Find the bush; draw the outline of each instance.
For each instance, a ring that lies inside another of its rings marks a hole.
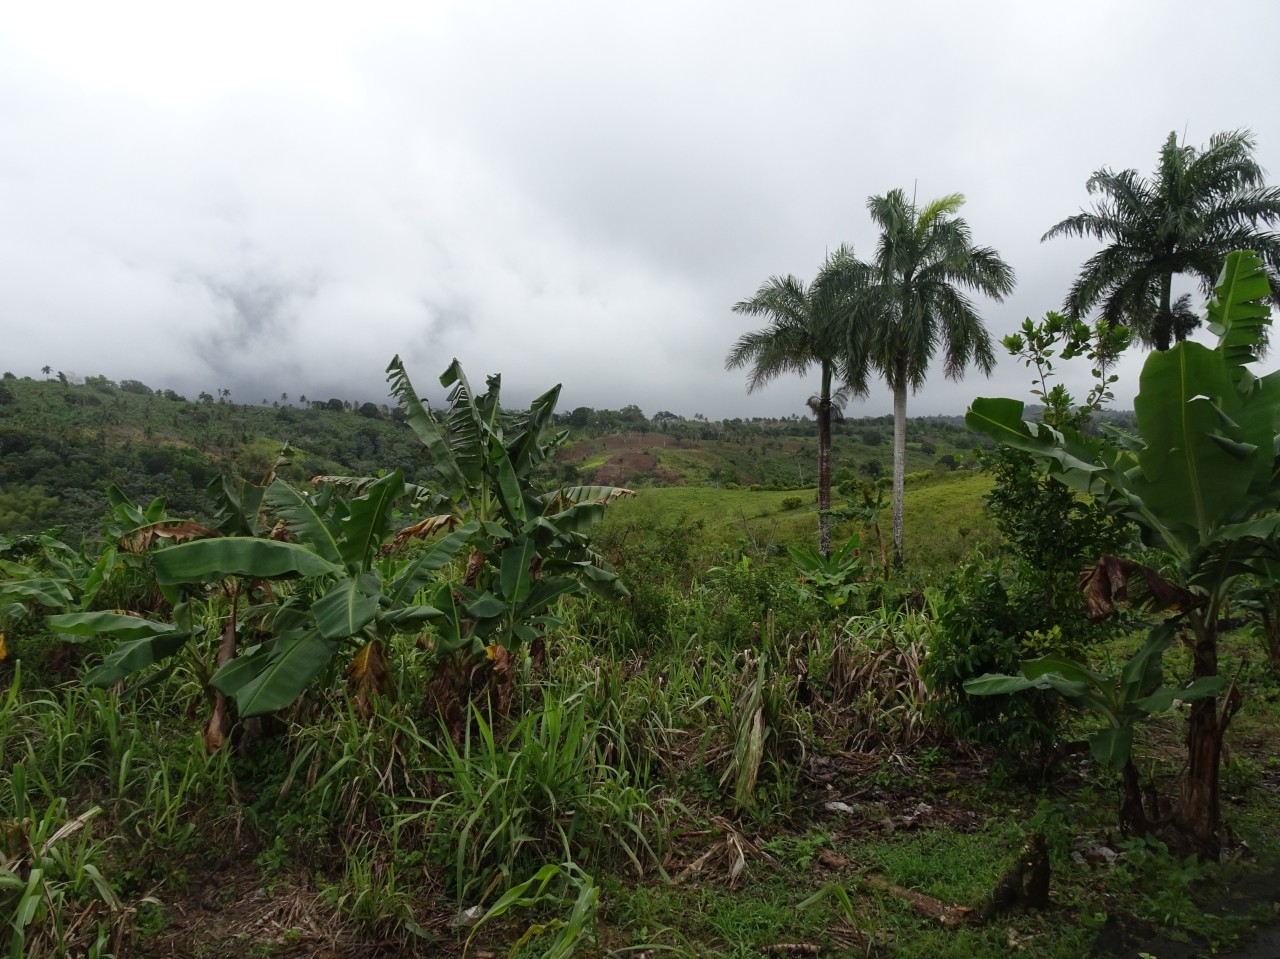
[[[1002,561],[981,560],[960,566],[932,599],[937,628],[932,635],[929,653],[920,670],[932,693],[931,712],[955,734],[972,742],[997,746],[1008,756],[1026,757],[1049,749],[1055,741],[1057,709],[1051,694],[1040,690],[1002,696],[971,696],[962,688],[965,680],[987,673],[1017,674],[1022,661],[1044,651],[1030,649],[1025,638],[1042,624],[1043,611],[1030,608],[1009,590],[1010,578]]]
[[[796,496],[789,496],[782,499],[780,508],[784,511],[791,511],[799,509],[803,506],[803,498]]]

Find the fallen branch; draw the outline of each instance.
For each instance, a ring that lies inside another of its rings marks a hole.
[[[930,896],[897,885],[879,875],[870,874],[860,877],[869,885],[877,889],[888,893],[907,902],[916,912],[949,928],[955,928],[965,924],[975,924],[982,921],[973,908],[949,904]]]

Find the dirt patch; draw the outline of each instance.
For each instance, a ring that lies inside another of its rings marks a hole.
[[[264,956],[315,959],[439,956],[458,953],[457,935],[448,925],[452,912],[439,908],[434,915],[415,916],[420,934],[390,934],[391,923],[362,925],[346,919],[309,874],[299,874],[265,881],[258,867],[251,861],[223,861],[188,882],[184,888],[160,890],[153,894],[163,912],[165,926],[154,935],[136,937],[126,954],[144,959],[199,959],[251,954]]]
[[[595,471],[595,482],[600,485],[632,485],[639,477],[652,475],[659,464],[658,457],[648,452],[636,451],[624,451],[613,455]]]

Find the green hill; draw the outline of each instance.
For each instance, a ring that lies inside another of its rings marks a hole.
[[[394,409],[365,402],[284,400],[254,405],[229,402],[229,396],[202,393],[194,400],[135,381],[18,378],[9,373],[0,384],[0,535],[65,526],[72,537],[97,535],[106,507],[105,488],[113,483],[138,502],[162,496],[173,514],[207,518],[212,509],[204,489],[219,474],[256,480],[274,465],[285,442],[292,451],[280,474],[296,483],[324,474],[370,475],[397,468],[418,482],[430,484],[431,468],[422,446]],[[705,421],[662,413],[649,420],[629,406],[626,420],[609,410],[565,412],[560,419],[572,434],[544,483],[595,483],[651,489],[637,503],[659,503],[664,512],[688,510],[713,517],[726,542],[740,536],[770,536],[776,519],[780,541],[801,541],[813,528],[812,510],[802,507],[781,508],[783,499],[812,503],[817,459],[816,423],[800,418]],[[933,417],[909,420],[906,469],[915,476],[910,495],[919,496],[951,469],[967,459],[976,441],[957,418]],[[890,473],[892,424],[883,417],[839,422],[834,432],[835,481],[847,490]]]
[[[203,490],[220,473],[257,478],[273,465],[286,441],[294,452],[280,472],[294,481],[329,473],[365,474],[398,467],[413,475],[426,467],[420,444],[405,425],[393,421],[392,411],[369,403],[357,406],[334,399],[300,408],[287,403],[257,406],[233,403],[204,394],[193,402],[169,390],[155,391],[136,381],[116,382],[93,376],[80,383],[7,376],[0,385],[0,532],[30,532],[59,524],[73,535],[95,535],[106,506],[105,488],[112,483],[137,500],[165,497],[173,513],[204,516],[211,509]]]

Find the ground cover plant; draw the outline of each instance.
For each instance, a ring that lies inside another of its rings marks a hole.
[[[679,486],[638,491],[570,483],[556,454],[567,438],[550,390],[525,410],[505,410],[496,376],[478,393],[455,362],[444,374],[449,408],[429,410],[396,360],[388,371],[398,414],[431,467],[298,479],[274,451],[252,481],[219,478],[206,514],[192,518],[115,488],[98,545],[53,532],[0,539],[0,913],[8,955],[517,956],[1059,956],[1211,953],[1271,915],[1280,845],[1280,680],[1247,610],[1274,591],[1269,473],[1276,417],[1254,415],[1271,382],[1246,376],[1265,311],[1245,286],[1218,297],[1219,350],[1182,344],[1150,363],[1213,366],[1240,400],[1216,390],[1211,444],[1248,468],[1250,497],[1219,498],[1258,515],[1230,517],[1188,548],[1191,524],[1153,525],[1164,507],[1144,487],[1121,504],[1148,543],[1114,537],[1131,594],[1177,585],[1178,610],[1162,599],[1094,631],[1067,604],[1045,605],[1045,546],[1009,517],[1076,515],[1081,503],[1026,470],[931,470],[904,482],[905,564],[891,562],[882,491],[833,470],[829,557],[816,540],[816,491]],[[1181,844],[1165,822],[1198,828],[1159,800],[1187,787],[1186,735],[1215,697],[1214,843]],[[1077,455],[1063,466],[1120,484],[1140,482],[1121,455],[1151,456],[1174,413],[1144,399],[1136,437],[1091,471]],[[1066,426],[1006,420],[1029,455],[1061,456]],[[1003,672],[1000,689],[965,689],[982,671]],[[1060,576],[1096,539],[1053,561]]]

